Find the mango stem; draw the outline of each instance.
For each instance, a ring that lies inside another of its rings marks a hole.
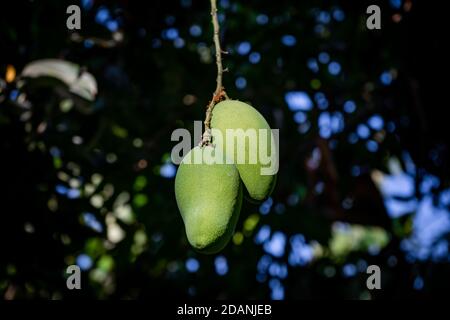
[[[214,92],[211,100],[208,104],[206,111],[206,115],[204,123],[205,127],[205,130],[202,136],[202,139],[199,145],[202,146],[210,145],[212,140],[211,133],[211,127],[212,111],[215,105],[219,102],[225,99],[229,99],[222,84],[222,78],[224,71],[222,64],[222,53],[226,53],[221,49],[220,38],[220,26],[218,21],[217,12],[217,7],[216,0],[210,0],[211,6],[211,13],[213,28],[214,29],[213,36],[213,40],[215,47],[215,52],[217,69],[216,88]]]

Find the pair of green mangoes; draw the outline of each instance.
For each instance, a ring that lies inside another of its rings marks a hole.
[[[178,169],[175,181],[175,193],[178,206],[185,225],[188,240],[193,247],[200,252],[212,254],[222,250],[232,237],[240,212],[243,196],[243,183],[248,194],[249,199],[258,202],[262,201],[268,197],[272,191],[276,180],[276,173],[268,174],[261,174],[262,167],[267,167],[266,163],[262,163],[260,158],[255,159],[257,153],[271,155],[271,161],[277,161],[276,151],[273,144],[274,138],[267,122],[259,112],[248,104],[234,100],[226,100],[217,104],[213,109],[211,122],[213,146],[195,147],[185,156]],[[260,131],[268,133],[267,135],[258,135],[256,144],[244,139],[248,129],[253,129],[254,134]],[[234,139],[234,148],[227,149],[227,139]],[[227,129],[239,129],[232,132],[236,135],[227,136]],[[216,161],[212,165],[210,160],[212,156]],[[200,163],[194,159],[203,159]],[[239,140],[247,142],[239,144]],[[244,155],[244,159],[238,157]]]

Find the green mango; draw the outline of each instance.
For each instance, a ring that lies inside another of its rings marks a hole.
[[[278,170],[278,158],[274,137],[267,122],[261,114],[253,107],[245,103],[235,100],[226,100],[217,104],[212,111],[212,119],[211,123],[213,143],[215,145],[235,163],[250,198],[258,202],[265,200],[272,193],[276,180],[276,170],[270,174],[262,174],[262,168],[269,168],[271,163],[275,163]],[[270,155],[270,163],[266,161],[267,159],[262,164],[260,154]],[[254,129],[255,134],[252,139],[258,141],[255,143],[249,143],[251,135],[249,129]],[[227,137],[227,129],[241,129],[243,130],[234,131],[234,135]],[[260,129],[266,129],[267,133],[265,137],[258,134]],[[229,141],[234,143],[234,147],[230,147]]]
[[[199,252],[210,254],[216,253],[224,248],[233,235],[240,211],[243,197],[242,186],[237,168],[232,164],[226,164],[226,159],[220,152],[211,146],[200,147],[196,146],[185,156],[178,169],[175,180],[175,193],[177,204],[184,222],[188,241]],[[222,160],[212,164],[204,160],[199,163],[193,160],[203,159],[207,153],[211,154]]]

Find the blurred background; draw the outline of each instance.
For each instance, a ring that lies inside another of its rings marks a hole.
[[[3,299],[45,299],[84,298],[100,299],[191,298],[261,298],[277,300],[311,298],[372,299],[447,297],[450,287],[449,248],[450,230],[449,145],[447,84],[448,48],[442,42],[447,37],[444,11],[431,1],[394,0],[384,1],[254,1],[218,0],[222,47],[230,54],[224,56],[224,83],[229,97],[250,102],[264,115],[273,128],[280,128],[280,166],[277,185],[271,198],[260,205],[244,203],[236,231],[229,245],[220,254],[209,256],[198,254],[189,246],[174,195],[174,178],[177,168],[170,160],[172,130],[180,127],[193,131],[193,120],[203,120],[205,108],[215,88],[216,75],[209,0],[140,1],[8,1],[0,12],[0,240],[0,294]],[[66,289],[66,267],[75,263],[82,269],[82,290]],[[373,3],[381,7],[381,30],[366,29],[366,8]],[[66,29],[67,7],[73,3],[81,7],[81,30]],[[372,263],[381,267],[381,290],[366,289],[367,268]]]

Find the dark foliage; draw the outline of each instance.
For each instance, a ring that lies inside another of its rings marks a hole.
[[[0,176],[2,183],[0,233],[0,292],[5,299],[53,299],[81,297],[106,299],[183,297],[230,298],[335,298],[364,299],[430,297],[449,294],[448,224],[449,186],[447,107],[445,72],[449,59],[445,12],[429,1],[381,1],[382,30],[366,29],[366,8],[374,1],[220,1],[222,46],[230,53],[224,57],[224,84],[230,97],[252,103],[274,128],[280,128],[280,166],[277,185],[270,201],[260,205],[244,203],[234,240],[217,256],[203,256],[189,247],[173,193],[174,166],[170,163],[171,132],[178,127],[193,130],[193,120],[203,120],[205,108],[216,86],[209,1],[82,1],[82,29],[77,32],[66,30],[66,9],[70,1],[10,1],[0,12]],[[98,84],[98,94],[92,102],[70,91],[66,83],[50,78],[22,79],[19,72],[32,61],[50,58],[71,61],[93,74]],[[400,194],[389,195],[376,178],[393,176],[392,165],[397,162],[411,185],[396,183]],[[77,263],[83,267],[82,290],[66,290],[66,266]],[[366,265],[378,264],[382,271],[382,291],[366,290]],[[417,218],[420,214],[433,214],[439,211],[448,217],[437,220],[447,227],[440,231]],[[387,202],[392,197],[403,211],[397,216]],[[256,242],[270,228],[270,236],[262,245]],[[430,243],[419,242],[426,229]],[[305,99],[311,99],[312,109],[305,108]],[[433,199],[429,207],[420,208],[427,199]]]

